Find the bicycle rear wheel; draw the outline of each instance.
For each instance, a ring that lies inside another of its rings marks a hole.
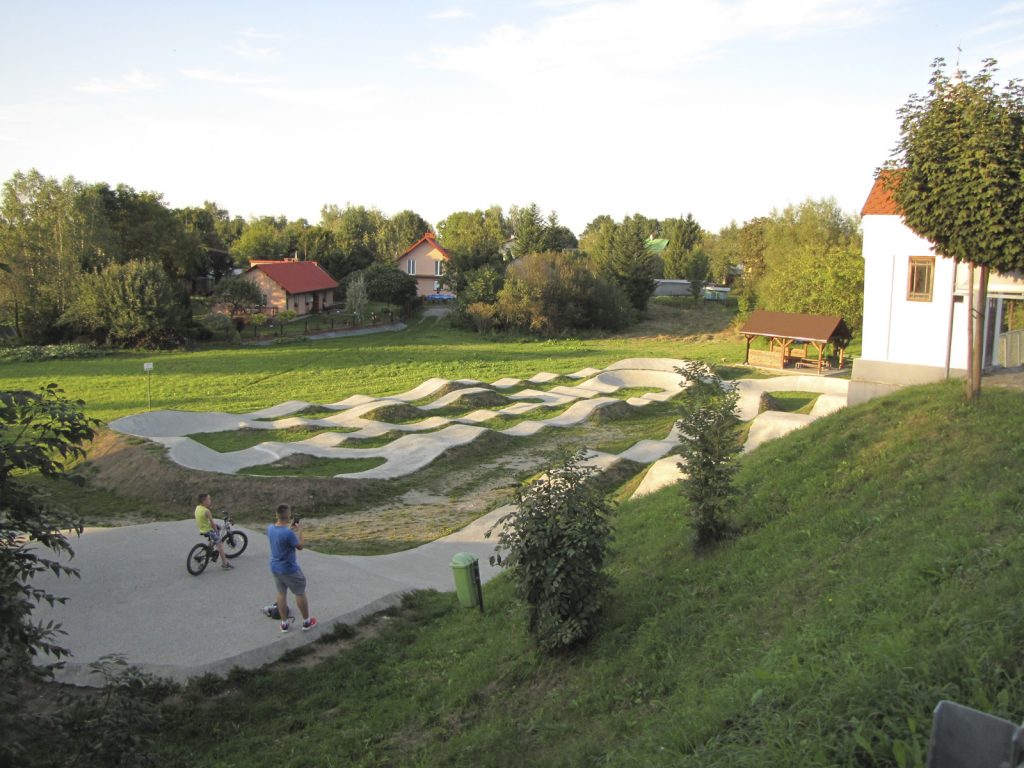
[[[197,576],[201,574],[206,568],[210,558],[210,552],[207,545],[201,543],[195,545],[190,551],[186,563],[187,569],[190,574]]]
[[[239,531],[232,531],[225,536],[223,540],[225,557],[231,559],[236,557],[243,553],[247,547],[248,541],[247,535],[243,532]]]

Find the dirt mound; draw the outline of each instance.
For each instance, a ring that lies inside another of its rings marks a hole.
[[[286,477],[265,478],[189,470],[165,459],[163,446],[105,430],[97,436],[90,449],[88,461],[76,471],[93,487],[114,493],[127,503],[137,499],[142,506],[164,519],[175,519],[191,513],[198,493],[206,491],[212,494],[218,510],[223,504],[241,521],[256,521],[267,519],[278,503],[289,503],[311,509],[339,509],[352,502],[363,483],[345,479]]]

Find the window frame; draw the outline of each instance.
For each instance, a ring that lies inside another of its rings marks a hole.
[[[932,256],[910,256],[908,262],[907,301],[918,302],[932,302],[934,293],[935,269],[936,258]],[[920,282],[920,278],[915,279],[922,270],[926,270],[926,290],[915,290],[915,285]]]

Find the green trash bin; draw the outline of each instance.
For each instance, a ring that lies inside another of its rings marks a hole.
[[[452,558],[451,565],[458,599],[461,605],[468,608],[479,607],[483,612],[482,593],[480,582],[478,557],[470,553],[457,553]]]

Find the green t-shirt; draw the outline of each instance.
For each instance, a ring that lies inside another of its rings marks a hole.
[[[209,514],[210,510],[201,504],[195,508],[195,517],[200,533],[205,533],[213,529],[210,522],[211,518]]]

